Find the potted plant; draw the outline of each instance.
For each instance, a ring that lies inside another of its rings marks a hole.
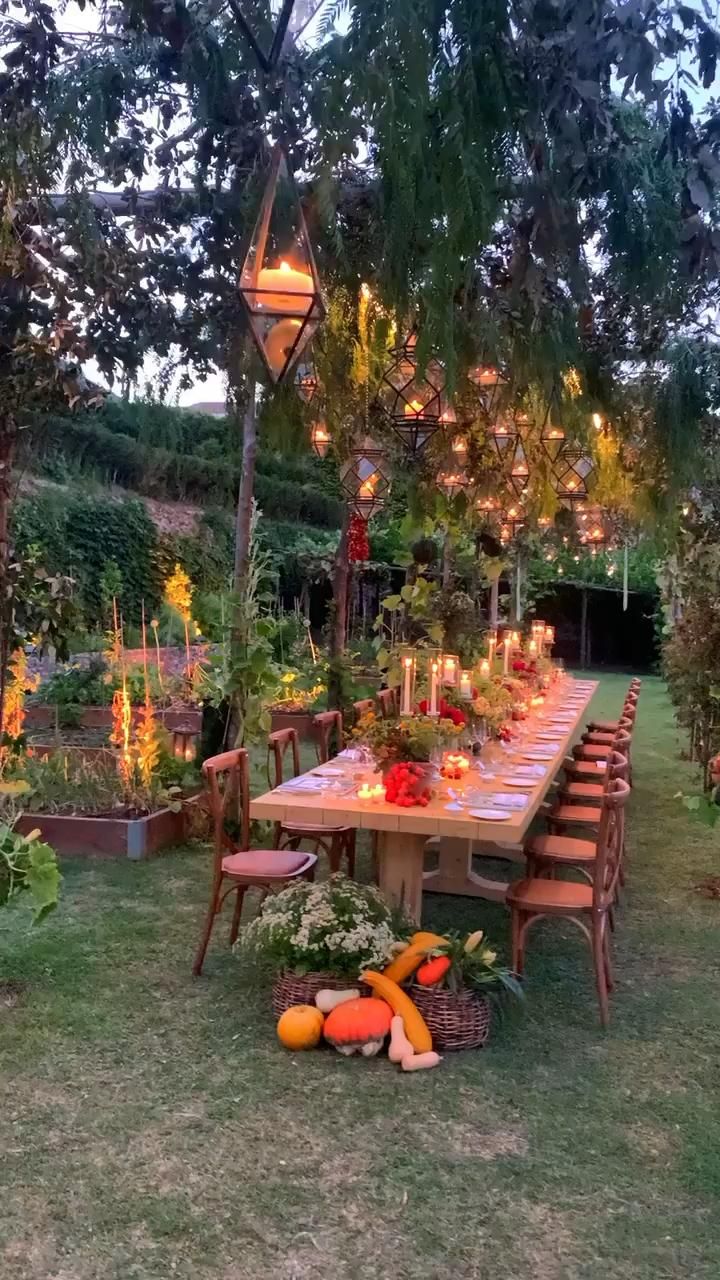
[[[272,731],[291,727],[296,729],[300,738],[310,740],[313,735],[313,718],[319,702],[326,690],[326,684],[322,678],[322,671],[305,673],[295,669],[288,669],[280,676],[280,690],[268,705],[270,713]]]
[[[278,1018],[289,1007],[299,1004],[313,1004],[317,992],[325,987],[339,990],[355,986],[363,970],[384,968],[396,949],[398,936],[408,931],[408,926],[389,905],[374,886],[363,885],[337,874],[322,882],[298,881],[280,892],[266,898],[256,919],[243,929],[237,946],[241,959],[271,972],[274,979],[271,1007]]]
[[[497,965],[497,953],[487,945],[483,932],[479,930],[465,938],[450,933],[444,942],[429,949],[427,959],[416,971],[409,994],[429,1027],[435,1048],[450,1050],[482,1047],[489,1037],[491,1022],[491,999],[505,991],[521,997],[522,990],[516,977],[507,969]]]

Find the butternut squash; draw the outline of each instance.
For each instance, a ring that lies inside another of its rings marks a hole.
[[[440,1063],[441,1059],[440,1055],[434,1051],[430,1051],[422,1053],[410,1055],[404,1058],[401,1063],[401,1067],[403,1071],[414,1071],[434,1068]]]
[[[422,932],[414,935],[410,943],[398,956],[393,959],[383,972],[386,977],[399,984],[407,980],[415,971],[427,956],[428,952],[433,948],[444,944],[447,940],[435,934]]]
[[[389,1004],[393,1012],[403,1018],[405,1034],[417,1053],[424,1053],[432,1050],[432,1036],[419,1010],[413,1002],[394,980],[388,978],[387,974],[369,970],[360,975],[360,980],[365,983],[379,996]]]
[[[388,1052],[389,1061],[399,1065],[405,1057],[411,1056],[414,1052],[413,1046],[408,1039],[405,1033],[403,1018],[399,1015],[394,1015],[391,1022],[391,1037]]]
[[[350,1000],[359,999],[361,994],[358,988],[353,988],[339,991],[332,989],[322,989],[317,992],[315,998],[315,1005],[323,1014],[329,1014],[337,1006]]]

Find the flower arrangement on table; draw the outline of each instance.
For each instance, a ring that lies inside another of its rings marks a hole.
[[[451,718],[421,715],[408,718],[384,719],[369,711],[353,730],[353,737],[362,742],[371,750],[378,766],[384,775],[385,799],[402,807],[427,806],[431,795],[427,768],[434,752],[450,744],[457,737],[458,727]]]
[[[473,712],[477,719],[484,719],[491,730],[497,731],[511,714],[513,701],[512,693],[505,687],[505,683],[491,677],[483,676],[477,676],[474,686]]]

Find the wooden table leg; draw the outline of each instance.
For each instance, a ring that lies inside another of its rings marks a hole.
[[[478,897],[491,901],[504,902],[509,882],[478,875],[472,868],[472,857],[481,851],[470,839],[462,838],[441,837],[437,869],[425,876],[424,891]],[[524,861],[524,854],[518,846],[493,846],[487,848],[486,856],[500,860]]]
[[[426,835],[401,832],[380,832],[378,845],[379,867],[379,887],[389,901],[404,908],[411,917],[419,924],[422,918],[423,866],[424,849],[427,839]]]

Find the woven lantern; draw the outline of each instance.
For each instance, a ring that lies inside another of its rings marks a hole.
[[[324,459],[328,452],[331,441],[331,438],[324,421],[318,420],[311,425],[311,446],[314,452],[319,459]]]
[[[438,360],[430,358],[423,374],[419,368],[416,353],[416,333],[411,333],[405,341],[392,352],[392,360],[384,372],[377,399],[380,407],[411,457],[418,456],[439,429],[456,421],[454,411],[444,395],[445,370]]]
[[[269,376],[274,383],[280,383],[297,362],[316,332],[326,313],[311,245],[295,184],[282,146],[278,143],[273,151],[269,175],[259,214],[240,276],[240,295],[248,315],[252,334]]]
[[[352,449],[349,460],[342,468],[340,477],[341,487],[351,510],[366,521],[382,508],[390,490],[390,479],[388,463],[384,451],[367,435],[361,443]]]

